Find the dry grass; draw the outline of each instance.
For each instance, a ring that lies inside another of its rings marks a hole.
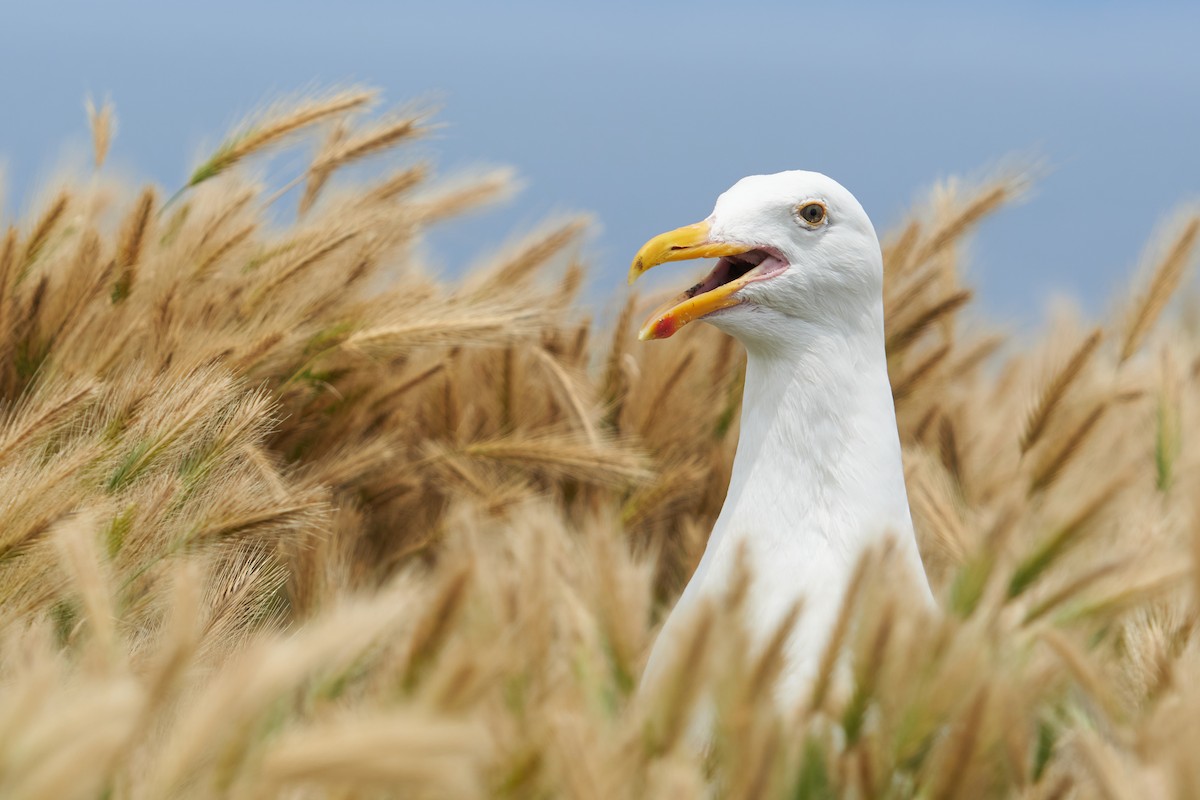
[[[1200,222],[1190,216],[1152,248],[1162,253],[1131,307],[1109,322],[1053,321],[1045,337],[1008,349],[971,325],[959,245],[977,222],[1023,191],[1022,179],[943,185],[886,245],[890,362],[919,541],[943,611],[933,619],[890,596],[886,553],[864,558],[808,705],[778,710],[770,700],[786,625],[757,653],[738,624],[741,591],[697,618],[668,694],[638,698],[635,689],[655,627],[696,562],[723,496],[737,433],[743,357],[728,339],[700,325],[666,345],[636,346],[632,332],[645,304],[631,296],[611,329],[596,329],[576,303],[580,220],[557,221],[500,251],[457,284],[435,280],[413,255],[426,225],[506,194],[504,174],[436,185],[427,166],[400,165],[375,185],[328,185],[337,166],[370,157],[385,162],[426,124],[419,114],[355,121],[373,93],[355,89],[272,110],[230,137],[165,208],[155,187],[135,191],[89,176],[7,231],[0,246],[0,789],[4,798],[629,797],[1192,797],[1200,786],[1197,612],[1200,457],[1185,444],[1199,423],[1200,342],[1163,309],[1193,258]],[[244,161],[305,136],[317,143],[303,216],[291,225],[267,221],[273,192],[240,172]],[[108,107],[91,117],[99,168],[113,131]],[[712,721],[713,746],[697,751],[690,734],[698,716]]]

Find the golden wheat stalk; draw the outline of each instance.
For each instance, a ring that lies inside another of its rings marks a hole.
[[[920,237],[922,228],[920,222],[914,219],[909,221],[896,239],[885,244],[882,252],[885,268],[885,279],[889,288],[905,276],[913,262],[910,258]]]
[[[218,264],[240,245],[247,241],[257,229],[257,225],[253,223],[244,226],[230,235],[201,258],[197,260],[192,272],[193,276],[197,278],[203,278],[209,275]]]
[[[324,172],[336,169],[377,154],[394,147],[398,144],[426,134],[430,130],[425,123],[428,114],[422,113],[379,123],[355,136],[340,139],[317,158],[311,168],[315,172]]]
[[[96,386],[86,383],[75,387],[53,387],[48,393],[53,400],[40,408],[33,406],[24,412],[9,419],[0,435],[0,464],[16,451],[37,437],[50,435],[69,421],[71,415],[96,394]]]
[[[112,141],[116,134],[117,123],[114,106],[111,101],[106,100],[101,107],[97,108],[92,98],[88,97],[85,102],[85,108],[92,139],[93,149],[93,166],[98,171],[104,166]]]
[[[442,185],[439,189],[411,202],[410,206],[415,219],[427,224],[446,217],[462,215],[477,208],[504,200],[515,191],[516,186],[512,171],[505,169],[496,169],[475,177],[465,177]]]
[[[355,202],[360,206],[373,206],[388,202],[407,192],[428,179],[431,170],[428,165],[422,164],[417,165],[398,171],[391,176],[361,192]]]
[[[544,311],[538,309],[497,307],[428,308],[408,321],[392,325],[382,325],[353,333],[344,341],[345,350],[383,357],[415,348],[434,346],[485,346],[524,339],[537,334],[542,329],[545,316]]]
[[[547,475],[568,477],[605,484],[628,485],[647,479],[650,474],[641,455],[633,451],[603,444],[596,446],[571,436],[544,435],[500,438],[494,440],[473,442],[462,448],[463,454],[478,459],[530,468]]]
[[[21,261],[22,265],[22,272],[18,274],[18,280],[23,277],[24,271],[37,260],[48,240],[64,216],[72,196],[69,191],[64,189],[58,193],[35,223],[26,241],[23,255]]]
[[[302,101],[290,107],[276,110],[244,125],[241,131],[228,138],[209,159],[196,168],[186,183],[186,187],[193,187],[224,172],[245,158],[279,144],[315,124],[367,106],[376,98],[375,92],[361,89],[350,89],[324,97]]]
[[[337,252],[362,235],[362,230],[352,228],[347,230],[334,229],[329,235],[317,239],[303,249],[293,258],[279,258],[276,263],[283,262],[269,271],[268,275],[261,285],[253,292],[246,302],[251,306],[263,298],[272,294],[299,275]]]
[[[1017,199],[1025,192],[1029,181],[1020,174],[997,180],[977,191],[974,197],[960,207],[955,214],[948,216],[937,229],[931,232],[912,257],[918,263],[926,261],[939,253],[951,243],[961,238],[977,223],[1000,207]]]
[[[1103,399],[1094,403],[1092,407],[1061,440],[1056,448],[1051,450],[1034,469],[1031,485],[1033,491],[1041,491],[1048,487],[1060,474],[1069,461],[1074,457],[1112,405]]]
[[[1103,708],[1110,719],[1117,722],[1126,714],[1117,696],[1081,650],[1059,631],[1049,629],[1042,632],[1039,637],[1056,655],[1069,670],[1073,678],[1087,694]]]
[[[272,196],[272,200],[281,197],[301,183],[305,182],[305,188],[298,205],[298,214],[302,216],[309,210],[316,200],[317,196],[333,172],[327,169],[317,171],[314,161],[306,172],[281,188]],[[349,127],[343,120],[332,126],[322,145],[317,158],[319,159],[339,146],[349,134]]]
[[[267,796],[287,786],[326,786],[335,791],[344,791],[347,787],[368,791],[393,791],[405,787],[416,792],[466,798],[486,798],[483,768],[490,750],[488,734],[482,725],[468,720],[457,721],[414,711],[406,713],[395,711],[371,716],[363,715],[296,728],[273,744],[263,758],[261,796]]]
[[[950,294],[923,309],[907,322],[898,323],[898,327],[888,332],[885,344],[889,355],[902,353],[932,324],[951,315],[970,301],[974,294],[969,290],[960,290]]]
[[[896,380],[893,390],[893,397],[896,403],[912,394],[921,383],[932,376],[949,354],[951,350],[951,344],[944,344],[926,355],[902,377]]]
[[[1134,354],[1178,287],[1185,271],[1192,259],[1197,241],[1200,237],[1200,216],[1191,216],[1183,222],[1177,235],[1153,271],[1148,286],[1137,298],[1128,315],[1128,320],[1120,351],[1120,362],[1125,362]]]
[[[465,281],[464,291],[467,295],[483,297],[520,288],[544,265],[567,248],[576,243],[591,223],[587,217],[574,217],[547,225],[531,234],[511,248],[509,252],[489,266],[482,269]]]
[[[1021,453],[1025,453],[1036,443],[1044,432],[1051,415],[1067,392],[1073,382],[1078,378],[1102,339],[1102,330],[1097,328],[1083,340],[1063,366],[1054,372],[1043,388],[1030,412],[1020,440]]]
[[[571,409],[573,418],[591,446],[598,447],[600,443],[599,435],[592,421],[580,391],[579,382],[574,380],[553,356],[542,348],[536,348],[533,352],[537,359],[552,377],[561,397],[565,399],[567,407]]]
[[[958,722],[956,735],[950,739],[940,773],[936,778],[939,790],[931,796],[945,800],[958,796],[959,789],[965,784],[970,785],[966,779],[973,762],[973,757],[989,707],[989,688],[986,684],[977,690],[966,711]]]
[[[472,577],[472,566],[468,561],[446,577],[429,606],[427,613],[418,621],[408,645],[403,682],[411,691],[422,669],[426,668],[441,646],[464,603]]]
[[[305,190],[298,205],[301,215],[311,208],[324,185],[335,171],[363,159],[379,154],[400,144],[426,134],[430,128],[424,123],[428,114],[416,114],[380,123],[354,136],[349,136],[345,128],[339,127],[334,129],[321,151],[311,164],[305,176]]]
[[[124,300],[130,293],[136,278],[144,242],[147,237],[147,230],[152,220],[152,211],[157,198],[157,192],[151,187],[147,187],[142,193],[132,212],[123,225],[116,252],[117,280],[113,290],[113,301]]]

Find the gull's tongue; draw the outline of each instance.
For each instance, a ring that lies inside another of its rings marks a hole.
[[[756,266],[761,266],[765,274],[782,268],[786,265],[783,260],[769,253],[762,252],[755,255],[761,255],[756,262]]]

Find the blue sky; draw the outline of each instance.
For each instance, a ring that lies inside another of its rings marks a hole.
[[[883,231],[936,179],[951,174],[979,175],[1013,158],[1038,159],[1047,167],[1028,202],[989,221],[975,243],[972,277],[992,318],[1015,327],[1041,317],[1050,295],[1077,296],[1088,310],[1099,311],[1124,288],[1146,238],[1171,208],[1200,195],[1200,4],[1014,1],[998,4],[710,3],[505,4],[472,2],[65,3],[41,0],[0,9],[0,160],[6,164],[9,214],[29,205],[29,192],[71,151],[87,144],[81,101],[86,93],[113,98],[121,121],[112,163],[174,190],[204,149],[260,101],[301,88],[357,81],[381,87],[390,103],[435,98],[446,126],[419,151],[436,158],[443,172],[478,165],[512,165],[524,177],[525,189],[514,203],[439,232],[434,257],[451,270],[555,211],[593,212],[601,224],[588,249],[596,270],[589,290],[599,303],[621,294],[628,257],[648,236],[706,216],[717,194],[743,175],[801,167],[826,172],[851,188]]]

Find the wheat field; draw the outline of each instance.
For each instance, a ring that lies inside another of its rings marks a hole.
[[[177,193],[109,178],[103,166],[116,123],[112,107],[89,107],[95,170],[47,190],[27,218],[8,221],[0,249],[0,797],[9,798],[876,798],[1200,797],[1200,647],[1198,639],[1200,455],[1184,445],[1200,423],[1200,352],[1194,302],[1168,307],[1196,254],[1200,215],[1185,208],[1163,224],[1113,312],[1097,321],[1064,310],[1039,330],[1002,335],[980,324],[963,280],[964,242],[976,225],[1027,190],[1021,173],[939,184],[884,241],[888,354],[915,526],[941,613],[908,607],[890,593],[886,551],[863,556],[809,699],[798,709],[776,709],[770,693],[787,629],[756,651],[739,624],[744,574],[724,603],[695,621],[663,695],[638,696],[638,678],[657,627],[697,561],[722,500],[738,432],[743,356],[731,339],[701,325],[666,343],[638,344],[634,328],[654,300],[603,287],[624,302],[611,324],[597,326],[580,298],[587,219],[563,217],[500,246],[477,242],[486,257],[454,282],[436,278],[423,260],[425,230],[442,222],[471,237],[463,212],[508,196],[507,172],[440,180],[404,148],[434,125],[426,110],[374,111],[376,92],[356,87],[272,104],[234,130]],[[310,153],[310,166],[289,185],[264,182],[258,159],[286,146]],[[702,704],[716,709],[710,746],[698,749],[687,733]],[[375,183],[339,173],[369,158]]]

